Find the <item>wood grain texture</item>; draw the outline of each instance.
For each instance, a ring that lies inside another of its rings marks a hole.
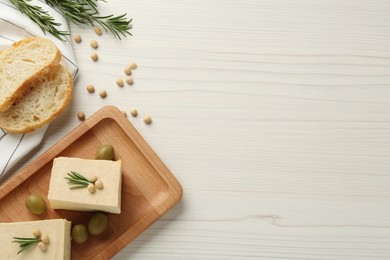
[[[77,125],[76,111],[84,111],[88,116],[104,105],[112,104],[128,111],[132,107],[138,107],[139,116],[130,120],[180,181],[186,191],[181,203],[113,259],[381,259],[390,259],[390,119],[390,2],[383,0],[313,0],[252,0],[131,1],[117,0],[101,5],[106,13],[128,13],[134,20],[133,37],[119,42],[107,35],[98,38],[91,29],[72,26],[72,32],[83,36],[83,42],[74,49],[81,69],[72,103],[67,111],[51,125],[42,145],[20,167],[48,148]],[[115,84],[116,78],[124,77],[123,67],[135,61],[139,68],[133,72],[134,85],[118,88]],[[99,63],[91,62],[89,56],[93,51],[88,44],[93,38],[99,41]],[[105,88],[108,93],[107,99],[100,99],[97,94],[88,94],[84,88],[93,83],[97,89]],[[148,126],[141,121],[144,114],[152,115],[154,122]]]

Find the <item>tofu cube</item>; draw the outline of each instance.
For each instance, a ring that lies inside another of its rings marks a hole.
[[[61,260],[67,260],[71,259],[71,222],[64,219],[54,219],[50,220],[45,220],[22,222],[0,223],[0,243],[2,246],[0,252],[0,259],[13,259],[43,260],[47,259],[48,260],[56,259]],[[12,242],[14,237],[29,238],[34,238],[33,231],[39,230],[41,233],[49,238],[49,242],[46,246],[46,251],[42,250],[37,244],[18,254],[21,244]]]
[[[121,197],[122,175],[122,161],[98,160],[93,160],[76,158],[62,157],[54,158],[49,188],[48,197],[50,204],[53,209],[61,209],[83,211],[102,211],[119,214],[121,211]],[[89,179],[94,176],[103,183],[103,189],[96,189],[94,193],[89,192],[87,188],[70,189],[72,186],[68,184],[68,180],[66,178],[72,171],[80,174]]]

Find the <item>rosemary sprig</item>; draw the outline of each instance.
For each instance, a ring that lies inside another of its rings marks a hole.
[[[49,15],[49,13],[38,6],[32,5],[28,2],[31,0],[10,0],[13,5],[22,13],[28,16],[32,20],[37,23],[44,33],[48,32],[57,38],[63,40],[64,36],[70,34],[65,31],[59,31],[56,27],[62,24],[56,23],[53,17]]]
[[[132,29],[132,19],[128,20],[127,21],[126,14],[116,16],[112,15],[101,16],[96,5],[98,1],[105,1],[103,0],[44,0],[47,4],[55,8],[65,16],[70,21],[76,24],[81,24],[95,26],[93,25],[98,24],[104,28],[106,32],[109,31],[113,33],[115,37],[119,38],[124,37],[131,36],[130,29]],[[33,5],[29,3],[32,0],[10,0],[15,6],[18,9],[39,25],[44,33],[48,32],[61,40],[65,40],[64,36],[69,34],[69,32],[59,31],[57,27],[61,24],[55,22],[54,18],[50,16],[48,12],[44,11],[41,7]]]
[[[52,0],[45,0],[47,4],[48,4],[58,9],[66,17],[71,21],[77,24],[89,24],[92,26],[97,23],[101,25],[106,31],[110,31],[117,37],[121,40],[121,35],[125,37],[132,34],[129,31],[132,27],[131,23],[132,19],[126,21],[126,14],[115,16],[114,15],[100,16],[97,7],[97,2],[100,0],[80,0],[76,1]]]
[[[20,248],[20,250],[16,253],[18,254],[33,246],[37,244],[41,241],[41,239],[36,237],[32,238],[17,237],[13,237],[14,240],[11,242],[16,243],[18,243]]]
[[[80,174],[74,171],[70,171],[72,172],[66,174],[69,176],[64,178],[68,180],[68,184],[72,187],[69,188],[72,189],[87,188],[90,183],[94,183],[90,181],[87,178]]]

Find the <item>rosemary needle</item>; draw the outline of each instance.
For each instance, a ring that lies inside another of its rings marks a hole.
[[[16,253],[18,254],[35,245],[37,244],[42,240],[39,238],[35,238],[37,237],[31,238],[17,237],[13,237],[14,240],[11,242],[15,243],[18,243],[20,248],[20,250]]]
[[[69,176],[64,178],[68,180],[68,184],[71,186],[70,189],[87,188],[88,185],[92,182],[82,175],[76,172],[72,171],[70,172],[72,173],[68,173],[68,175]]]

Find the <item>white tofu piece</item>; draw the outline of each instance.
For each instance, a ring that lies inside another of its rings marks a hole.
[[[50,204],[53,209],[61,209],[83,211],[102,211],[119,214],[121,211],[121,197],[122,175],[122,164],[121,160],[116,161],[104,160],[93,160],[76,158],[62,157],[54,158],[49,188],[48,197]],[[96,189],[95,193],[90,193],[86,188],[76,189],[71,189],[66,178],[71,171],[78,173],[89,179],[92,176],[96,176],[104,185],[103,189]]]
[[[31,260],[51,260],[56,259],[61,260],[67,260],[71,259],[71,222],[64,219],[50,219],[52,220],[47,220],[23,222],[0,223],[0,242],[1,246],[0,255],[0,259]],[[33,246],[18,254],[17,253],[20,249],[20,244],[11,242],[15,239],[12,237],[25,237],[32,238],[34,237],[33,232],[38,229],[41,231],[42,235],[47,235],[49,238],[49,242],[47,245],[47,250],[43,251],[36,245]]]

